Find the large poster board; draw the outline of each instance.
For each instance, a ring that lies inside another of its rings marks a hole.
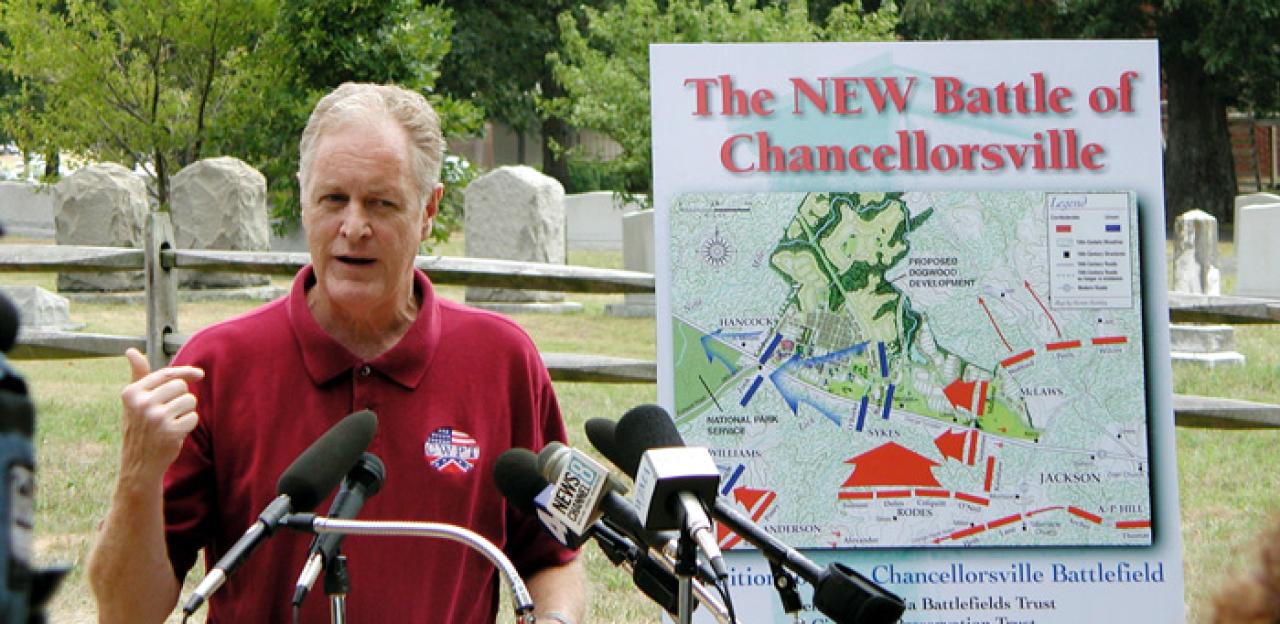
[[[689,443],[708,446],[723,474],[722,491],[772,534],[821,563],[839,559],[907,599],[906,622],[1182,621],[1182,583],[1167,331],[1157,49],[1149,40],[855,44],[663,45],[651,47],[657,261],[659,395]],[[731,553],[738,612],[782,614],[763,559],[748,550]],[[745,546],[725,533],[722,548]]]

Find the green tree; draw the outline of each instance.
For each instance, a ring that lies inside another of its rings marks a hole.
[[[868,15],[847,4],[829,8],[825,26],[812,22],[806,2],[773,2],[760,6],[752,0],[740,0],[730,3],[723,0],[669,0],[661,4],[653,0],[626,0],[602,10],[587,8],[580,24],[571,13],[560,15],[561,51],[550,56],[555,74],[568,96],[555,102],[557,112],[578,128],[595,130],[615,140],[623,150],[619,156],[602,164],[608,172],[625,177],[629,191],[648,192],[652,175],[649,100],[648,47],[650,43],[892,40],[897,21],[895,7],[888,5]]]
[[[930,39],[1066,38],[1155,37],[1159,39],[1168,115],[1164,164],[1167,219],[1197,207],[1213,214],[1221,221],[1229,221],[1237,188],[1227,124],[1229,108],[1260,114],[1280,111],[1280,47],[1273,33],[1280,32],[1280,5],[1273,0],[1042,0],[1009,3],[999,0],[906,0],[901,31],[908,37]]]
[[[10,41],[0,52],[0,67],[21,82],[20,109],[7,119],[5,126],[22,144],[39,148],[54,146],[92,157],[143,166],[154,180],[153,192],[161,205],[168,202],[169,176],[182,166],[205,155],[210,128],[228,113],[223,104],[238,90],[256,82],[270,67],[255,56],[255,43],[271,22],[273,4],[268,0],[209,2],[202,0],[123,0],[112,3],[71,0],[62,5],[48,0],[10,0],[0,7],[0,26]]]
[[[313,105],[326,92],[346,81],[393,83],[422,92],[440,112],[446,137],[467,134],[479,126],[480,116],[475,107],[438,94],[434,87],[449,48],[453,22],[448,10],[436,5],[420,6],[413,0],[370,2],[366,0],[282,0],[273,27],[262,43],[273,69],[258,87],[238,93],[237,119],[223,128],[216,139],[225,152],[242,154],[266,175],[275,217],[285,223],[297,221],[299,208],[297,182],[298,142]],[[447,195],[432,233],[434,240],[444,240],[461,226],[461,190],[472,173],[463,165],[450,161],[445,168]]]

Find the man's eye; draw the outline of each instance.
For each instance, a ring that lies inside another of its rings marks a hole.
[[[347,196],[340,194],[329,194],[321,197],[321,203],[326,204],[345,203],[347,200]]]

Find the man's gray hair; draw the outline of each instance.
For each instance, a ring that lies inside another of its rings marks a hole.
[[[421,94],[398,86],[347,82],[323,97],[316,105],[303,132],[300,143],[299,179],[301,186],[305,188],[316,145],[324,133],[349,121],[366,121],[385,116],[397,122],[408,135],[410,147],[410,160],[421,201],[425,201],[439,179],[444,149],[444,142],[437,113]]]

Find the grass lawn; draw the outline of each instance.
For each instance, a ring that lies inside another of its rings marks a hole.
[[[113,487],[119,444],[119,392],[129,377],[123,358],[95,359],[15,362],[15,366],[27,377],[38,406],[38,474],[37,545],[40,561],[74,564],[74,572],[54,600],[50,622],[93,622],[95,613],[81,574],[92,533],[103,516]],[[1205,618],[1204,601],[1222,585],[1225,576],[1242,568],[1254,552],[1252,540],[1270,515],[1280,509],[1279,461],[1280,431],[1237,431],[1178,429],[1177,437],[1188,610],[1191,623]],[[583,312],[565,315],[530,315],[516,317],[543,350],[602,354],[638,358],[655,358],[653,319],[619,319],[604,315],[605,304],[621,301],[622,295],[569,295],[584,304]],[[1240,327],[1236,333],[1237,348],[1249,358],[1247,366],[1214,370],[1177,366],[1174,371],[1176,391],[1280,403],[1280,326],[1276,327]],[[589,449],[581,424],[592,417],[617,418],[634,404],[656,401],[656,387],[649,384],[558,383],[557,390],[574,445]],[[658,622],[658,612],[634,589],[629,578],[612,568],[593,547],[586,553],[592,585],[591,623]],[[86,324],[86,331],[141,335],[145,324],[143,307],[100,303],[72,303],[73,320]],[[257,305],[253,302],[237,301],[180,305],[180,331],[185,333]],[[620,268],[620,253],[570,253],[570,263]],[[52,274],[3,274],[0,284],[36,284],[53,290]],[[461,241],[454,241],[433,253],[461,254]],[[445,297],[462,299],[461,287],[439,287]]]

